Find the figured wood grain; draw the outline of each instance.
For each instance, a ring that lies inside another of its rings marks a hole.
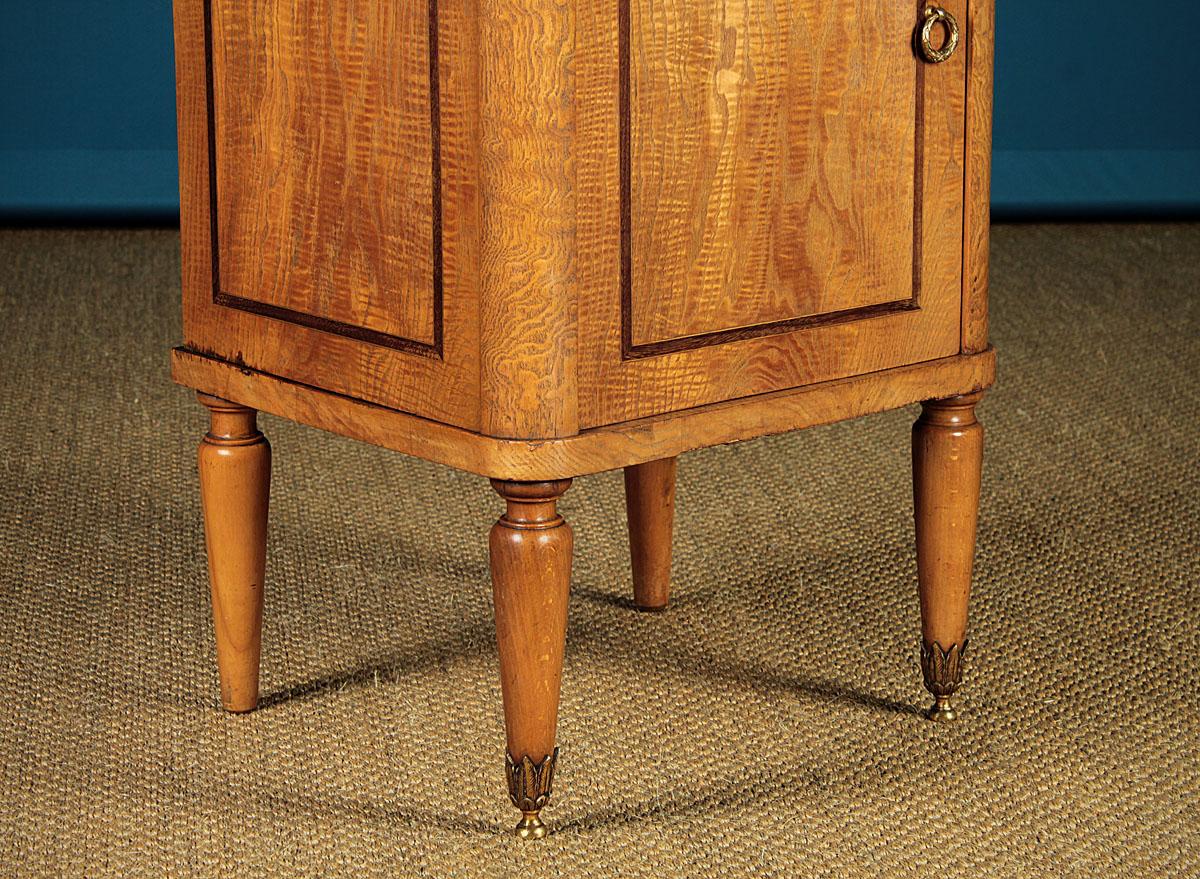
[[[918,71],[908,40],[915,19],[910,4],[794,2],[781,5],[767,0],[630,0],[622,42],[630,96],[621,155],[627,160],[629,249],[622,257],[632,346],[913,298],[915,192],[914,175]]]
[[[969,64],[966,146],[966,171],[964,193],[964,211],[962,313],[962,352],[969,353],[984,350],[988,344],[988,313],[991,167],[994,47],[994,0],[971,0],[966,45]]]
[[[480,0],[480,175],[482,194],[480,285],[481,429],[496,437],[552,437],[569,435],[577,431],[576,370],[576,213],[575,184],[574,3],[555,0]]]
[[[918,288],[916,308],[857,314],[850,310],[818,325],[787,326],[772,334],[745,337],[642,357],[630,356],[624,346],[621,304],[622,198],[620,118],[609,109],[621,93],[620,2],[600,0],[579,9],[579,43],[576,54],[578,106],[578,162],[579,372],[578,376],[579,426],[584,429],[895,367],[950,356],[961,348],[962,214],[966,69],[965,53],[959,51],[944,64],[928,65],[915,59],[911,37],[919,19],[917,3],[906,5],[910,17],[904,27],[894,24],[886,34],[864,29],[864,59],[881,55],[907,64],[921,82],[920,119],[911,113],[887,117],[914,137],[913,180],[892,180],[889,185],[920,194],[920,212],[914,215],[915,250],[920,256],[905,289]],[[848,197],[874,183],[847,175],[841,185]],[[946,0],[945,7],[965,21],[966,0]],[[868,19],[879,4],[850,4]],[[761,127],[779,123],[777,118],[765,115],[754,121]],[[836,163],[829,159],[823,169],[827,177],[835,176]],[[674,279],[660,276],[653,283],[670,286]],[[759,132],[747,119],[747,137]],[[824,233],[818,223],[811,233],[819,239]],[[839,120],[830,117],[824,125],[835,128]]]
[[[213,104],[220,292],[435,347],[441,302],[440,175],[435,147],[437,131],[436,3],[344,3],[331,0],[210,0]]]
[[[184,335],[188,347],[239,364],[465,428],[479,427],[479,351],[476,283],[478,268],[478,37],[474,0],[436,6],[440,165],[442,180],[443,343],[440,357],[415,354],[334,332],[221,304],[214,255],[221,210],[214,211],[212,143],[220,148],[225,136],[210,130],[207,17],[205,0],[174,0],[183,265]],[[365,117],[379,109],[361,105],[364,116],[348,127],[351,115],[338,130],[355,140],[347,164],[371,165],[377,152],[385,163],[396,160],[395,139],[418,137],[368,123]],[[318,69],[325,69],[313,46],[270,46],[263,40],[237,39],[238,52],[247,53],[245,63],[261,72],[304,59]],[[419,120],[421,144],[412,158],[412,175],[432,183],[429,117]],[[222,200],[259,197],[253,192],[237,197],[231,188],[243,182],[252,190],[271,186],[271,180],[229,178],[223,183]],[[357,35],[352,29],[341,31],[339,47],[373,45],[384,36]],[[323,190],[321,216],[333,222],[329,211],[346,206],[340,192]],[[417,7],[428,17],[429,7],[424,3],[374,11],[371,15],[415,16]],[[367,265],[348,262],[367,245],[357,240],[339,254],[354,271],[367,271]],[[429,36],[422,35],[415,45],[412,66],[414,77],[417,57],[429,64]],[[216,10],[240,22],[247,12],[226,0]],[[277,138],[286,127],[282,120],[271,117],[262,138]],[[372,238],[375,219],[360,213],[357,226]],[[384,202],[362,191],[357,204],[382,208]],[[294,155],[288,162],[315,169],[312,156]],[[425,68],[417,90],[429,95],[430,71]],[[413,302],[431,302],[428,286]],[[260,13],[270,8],[263,0],[252,7]],[[352,15],[349,5],[330,15]],[[421,247],[426,266],[433,255]],[[302,155],[304,142],[292,142]],[[355,15],[367,15],[365,3]],[[299,22],[306,13],[296,7]]]
[[[182,349],[174,350],[171,370],[175,382],[309,425],[473,473],[505,480],[543,481],[575,477],[671,457],[695,449],[810,427],[889,410],[927,399],[968,393],[989,387],[995,380],[995,355],[991,349],[976,355],[961,355],[739,400],[724,402],[581,432],[558,440],[523,441],[492,438],[216,360]]]

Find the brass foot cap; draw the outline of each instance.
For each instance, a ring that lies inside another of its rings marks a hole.
[[[948,697],[944,698],[937,698],[934,704],[927,712],[927,717],[936,722],[947,722],[954,721],[958,716]]]
[[[522,818],[515,828],[516,835],[522,839],[540,839],[546,836],[548,832],[548,828],[540,818],[539,812],[524,812]]]

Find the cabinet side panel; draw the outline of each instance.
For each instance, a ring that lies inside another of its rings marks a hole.
[[[234,300],[247,300],[429,346],[435,345],[435,306],[441,280],[437,171],[434,160],[436,59],[435,17],[426,2],[341,4],[332,0],[210,0],[220,292]]]
[[[303,384],[469,429],[479,428],[478,316],[476,282],[478,273],[477,102],[476,33],[474,0],[420,6],[427,12],[436,11],[439,51],[437,60],[440,113],[419,123],[420,138],[439,145],[435,163],[428,152],[414,158],[431,187],[432,166],[440,165],[443,221],[440,251],[444,269],[443,343],[440,347],[422,342],[414,348],[397,347],[363,322],[338,326],[297,319],[294,314],[257,310],[231,303],[221,294],[216,158],[222,137],[210,124],[216,89],[211,54],[211,20],[206,0],[175,0],[175,18],[185,345],[194,352]],[[361,234],[340,253],[359,270],[367,271]],[[264,250],[264,259],[278,259],[296,242],[281,240]],[[337,206],[337,193],[321,193],[319,211]],[[394,227],[380,215],[377,232],[386,238]],[[310,315],[335,306],[316,297]],[[388,113],[363,105],[364,118],[378,112],[382,121]],[[373,160],[361,156],[351,159],[367,169]],[[433,71],[426,70],[424,81],[427,88]],[[420,294],[430,303],[429,285]],[[271,186],[270,179],[254,185]]]
[[[988,311],[991,165],[993,99],[994,31],[994,0],[969,0],[967,113],[963,273],[962,352],[973,353],[985,350],[988,344]]]
[[[201,0],[174,0],[174,27],[178,155],[179,169],[182,281],[185,337],[190,336],[195,324],[192,302],[212,301],[214,287],[210,226],[210,182],[208,151],[207,71],[208,66],[204,8]]]

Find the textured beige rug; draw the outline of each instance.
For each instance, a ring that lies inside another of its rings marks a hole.
[[[923,721],[908,463],[910,411],[691,455],[680,461],[674,607],[663,616],[632,613],[619,475],[580,479],[563,504],[577,540],[552,837],[525,845],[505,833],[516,817],[503,794],[500,704],[484,536],[500,505],[484,481],[265,417],[275,456],[262,709],[240,718],[219,712],[193,451],[205,424],[200,406],[168,381],[167,349],[179,339],[177,234],[169,231],[7,231],[0,234],[0,869],[3,876],[955,876],[1200,876],[1200,225],[999,227],[994,240],[994,341],[1001,354],[1001,384],[980,409],[989,436],[971,646],[961,723],[946,728]]]

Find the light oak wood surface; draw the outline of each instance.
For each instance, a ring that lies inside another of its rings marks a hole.
[[[234,711],[253,707],[257,692],[270,453],[254,421],[256,409],[491,478],[506,506],[489,539],[506,729],[510,799],[524,814],[518,834],[538,838],[557,758],[557,721],[573,538],[556,505],[573,478],[624,467],[635,605],[660,610],[669,602],[676,457],[690,450],[840,421],[923,401],[912,453],[923,630],[922,669],[943,721],[960,678],[983,446],[973,407],[996,374],[987,336],[988,233],[993,17],[992,0],[943,0],[934,14],[963,31],[956,51],[935,59],[914,40],[932,4],[745,0],[425,0],[413,3],[261,0],[175,0],[185,343],[172,354],[173,379],[200,392],[214,425],[199,453],[223,700]]]
[[[489,435],[509,437],[557,437],[577,433],[576,367],[576,251],[575,218],[573,65],[574,5],[553,0],[480,0],[481,60],[481,183],[484,191],[481,231],[483,245],[480,282],[483,403],[481,430]]]
[[[211,124],[219,113],[246,114],[224,83],[277,78],[281,70],[300,67],[310,86],[321,81],[325,101],[366,113],[366,105],[318,71],[305,67],[313,48],[296,41],[286,44],[258,41],[239,52],[219,53],[205,0],[175,0],[175,48],[180,176],[185,340],[189,348],[237,364],[469,429],[479,428],[479,306],[476,291],[479,251],[477,16],[470,2],[418,4],[436,28],[436,66],[427,54],[426,92],[437,82],[439,114],[436,139],[424,124],[419,137],[431,144],[413,160],[432,175],[429,150],[439,143],[442,288],[440,356],[419,338],[415,347],[396,337],[381,340],[362,325],[330,325],[329,303],[295,285],[298,297],[312,299],[313,313],[265,314],[250,310],[277,294],[246,288],[230,291],[221,262],[223,205],[251,205],[264,198],[272,186],[299,186],[294,180],[308,173],[330,173],[333,156],[293,155],[282,165],[287,174],[265,178],[257,170],[220,163],[218,151],[228,148]],[[348,112],[339,129],[347,136],[370,133],[371,142],[355,141],[361,156],[344,159],[346,192],[338,197],[338,211],[357,215],[339,220],[323,201],[321,219],[297,213],[307,196],[270,200],[273,209],[294,211],[270,221],[289,224],[293,235],[338,224],[343,232],[357,230],[362,236],[295,249],[292,255],[315,259],[322,246],[330,264],[312,269],[331,279],[337,271],[331,264],[355,254],[363,263],[350,274],[378,273],[392,277],[410,277],[408,268],[383,265],[389,238],[409,228],[404,220],[390,216],[366,217],[366,206],[382,207],[381,195],[366,192],[373,182],[354,169],[369,169],[377,150],[387,164],[394,134]],[[256,143],[288,143],[302,155],[316,149],[291,115],[264,113],[255,128]],[[293,6],[260,0],[252,7],[257,20],[269,16],[274,34],[300,25],[286,23]],[[231,0],[213,0],[215,20],[225,11],[238,20],[247,13]],[[436,291],[426,287],[410,296],[403,288],[396,292],[414,303],[434,301],[437,322]],[[348,47],[357,39],[352,30],[315,26]],[[349,304],[363,297],[340,289],[330,299]],[[370,112],[402,112],[379,105]],[[245,301],[231,302],[231,291]]]
[[[946,648],[963,642],[966,636],[967,610],[973,564],[982,468],[983,430],[973,411],[982,396],[981,392],[926,403],[913,429],[913,474],[917,557],[924,640]]]
[[[669,604],[677,458],[672,457],[629,466],[624,469],[624,479],[634,598],[635,605],[642,610],[663,610]]]
[[[211,10],[218,233],[222,292],[433,347],[436,285],[440,285],[440,252],[435,253],[435,177],[430,30],[429,10],[423,3],[346,3],[318,0],[298,4],[282,0],[212,0]]]
[[[917,86],[919,72],[909,46],[914,11],[905,3],[880,4],[699,0],[638,0],[630,4],[632,312],[632,343],[640,345],[912,298],[913,283]]]
[[[964,217],[962,287],[962,352],[973,353],[985,350],[988,345],[988,291],[994,44],[994,3],[971,0],[966,44],[968,56],[969,75],[966,111],[967,116],[966,167],[964,190]]]
[[[252,710],[257,704],[265,571],[271,454],[267,440],[257,428],[255,410],[201,393],[198,400],[209,409],[211,426],[200,445],[198,455],[199,476],[209,565],[211,594],[222,703],[227,710],[240,712]]]
[[[570,486],[570,480],[541,483],[521,483],[493,480],[493,486],[506,502],[506,511],[491,529],[489,542],[495,616],[509,756],[518,761],[527,756],[536,763],[553,754],[567,621],[567,607],[573,547],[572,529],[557,512],[557,500]]]
[[[831,10],[807,0],[782,10],[754,1],[742,9],[606,0],[585,4],[498,0],[355,9],[322,2],[300,10],[276,0],[230,1],[176,0],[176,20],[186,336],[188,348],[251,368],[488,435],[545,440],[585,429],[986,348],[980,301],[986,290],[985,188],[990,50],[990,4],[947,0],[948,10],[984,31],[942,65],[920,64],[910,48],[918,11],[849,4]],[[966,114],[968,83],[979,99]]]
[[[635,345],[628,310],[642,297],[685,283],[674,275],[659,275],[634,290],[623,267],[640,267],[647,248],[634,249],[644,220],[627,209],[636,200],[640,180],[655,178],[654,154],[633,152],[632,145],[652,109],[612,111],[613,95],[634,101],[629,79],[640,65],[670,63],[646,53],[660,38],[622,27],[621,2],[599,0],[580,15],[577,66],[579,149],[577,180],[579,247],[579,424],[586,428],[947,356],[960,351],[966,64],[963,51],[938,66],[921,64],[912,55],[912,34],[918,15],[914,4],[908,25],[859,34],[871,55],[904,61],[920,87],[911,119],[890,111],[886,120],[914,135],[912,180],[894,180],[891,185],[909,193],[908,214],[913,234],[908,246],[918,270],[898,280],[894,303],[795,318],[792,322],[756,324],[752,316],[729,330],[690,336],[661,344]],[[820,241],[853,240],[865,215],[850,209],[860,191],[874,185],[871,177],[856,177],[847,160],[832,158],[821,167],[827,189],[837,177],[849,201],[837,218],[837,232],[814,222],[789,252],[805,252],[810,235],[817,250],[827,249]],[[727,187],[762,169],[745,161],[711,172]],[[748,136],[786,121],[765,111],[746,123]],[[689,56],[680,49],[675,82],[689,82]],[[660,113],[693,92],[679,85],[659,106]],[[966,2],[955,0],[945,6],[965,21]],[[794,50],[809,66],[816,65],[815,50]],[[774,157],[780,175],[789,167],[787,154]],[[766,192],[765,199],[787,200],[788,189],[781,183],[782,194]],[[750,248],[738,258],[766,259]],[[680,188],[706,185],[690,177]],[[707,44],[698,65],[713,54]],[[840,303],[860,294],[841,292]],[[736,40],[747,40],[748,21]],[[669,180],[675,169],[660,162]],[[698,15],[713,8],[701,3]],[[763,50],[752,42],[751,53]]]

